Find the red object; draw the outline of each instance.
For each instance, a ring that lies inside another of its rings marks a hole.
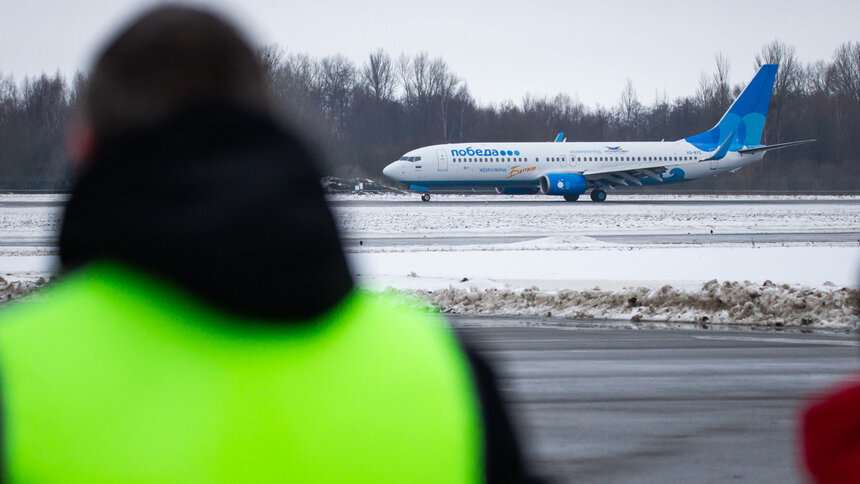
[[[860,483],[860,377],[849,383],[838,387],[836,391],[825,396],[823,400],[814,402],[804,412],[802,433],[803,443],[803,454],[807,471],[816,483]]]

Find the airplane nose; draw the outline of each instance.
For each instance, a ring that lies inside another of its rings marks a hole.
[[[395,166],[396,162],[388,165],[383,169],[383,174],[389,178],[394,179],[395,179],[394,175],[395,169],[394,164]]]

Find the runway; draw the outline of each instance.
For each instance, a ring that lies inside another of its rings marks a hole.
[[[722,234],[644,234],[598,235],[591,236],[597,241],[621,244],[638,245],[690,245],[715,244],[726,245],[822,243],[860,244],[860,232],[840,232],[838,233],[806,233]],[[498,245],[539,240],[547,236],[485,236],[481,237],[470,236],[464,237],[369,237],[362,238],[350,237],[341,239],[345,249],[418,246],[441,247],[458,247],[476,245]],[[0,240],[0,247],[39,247],[52,248],[57,246],[58,241],[57,237],[35,236],[33,237],[10,237]]]
[[[527,327],[541,321],[498,322],[503,327],[493,327],[493,319],[451,318],[460,336],[495,363],[504,399],[508,402],[524,439],[528,457],[537,469],[564,482],[780,482],[802,482],[795,456],[797,416],[806,398],[859,369],[857,335],[756,333],[752,332],[591,330],[587,321],[578,321],[579,330],[556,327]]]
[[[583,198],[576,202],[566,202],[559,197],[548,196],[539,198],[529,197],[518,198],[480,194],[476,194],[472,200],[467,196],[447,197],[438,195],[433,197],[430,202],[422,202],[417,194],[412,198],[403,197],[384,199],[371,199],[329,200],[330,205],[337,207],[364,207],[424,205],[428,207],[435,205],[453,206],[498,205],[516,205],[525,204],[532,206],[566,204],[573,206],[586,205],[600,206],[605,205],[620,205],[639,206],[646,205],[669,206],[695,206],[770,205],[851,205],[860,207],[860,198],[830,198],[816,199],[788,198],[717,198],[700,200],[684,198],[672,199],[662,199],[652,198],[632,199],[626,194],[616,199],[611,192],[606,201],[601,203],[595,203]]]
[[[66,201],[54,200],[47,201],[43,200],[37,200],[33,201],[27,200],[18,200],[16,201],[0,201],[0,209],[5,208],[61,208],[66,205]]]
[[[860,232],[839,232],[833,233],[819,232],[817,233],[752,233],[718,234],[615,234],[608,235],[592,234],[582,234],[598,241],[621,244],[644,245],[691,244],[695,245],[712,244],[740,244],[747,245],[754,244],[843,243],[860,244]],[[452,247],[475,245],[498,245],[532,241],[547,237],[545,234],[540,236],[511,236],[415,237],[367,237],[363,238],[349,237],[343,239],[344,248],[415,246]]]
[[[574,203],[566,202],[559,197],[517,197],[476,194],[474,196],[462,195],[453,197],[436,195],[429,203],[422,202],[417,195],[392,198],[353,198],[346,200],[331,197],[328,204],[334,207],[366,207],[423,205],[429,207],[436,205],[452,206],[497,205],[515,205],[526,204],[530,206],[569,204],[573,206],[594,204],[584,199]],[[754,197],[744,198],[730,195],[725,198],[717,196],[709,196],[704,199],[689,198],[685,196],[677,198],[654,198],[661,196],[657,194],[641,198],[632,198],[626,192],[615,197],[611,194],[605,203],[593,205],[621,205],[640,206],[644,205],[667,206],[696,206],[769,205],[823,205],[860,206],[860,198],[852,197],[826,198],[782,198]],[[67,201],[62,199],[45,200],[41,199],[29,200],[25,197],[15,199],[0,200],[0,208],[63,208]]]

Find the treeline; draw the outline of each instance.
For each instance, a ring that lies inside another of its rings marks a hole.
[[[69,83],[60,73],[51,76],[44,74],[36,78],[25,78],[19,86],[11,77],[0,75],[0,189],[67,189],[71,181],[64,141],[68,124],[82,92],[84,77],[79,74]]]
[[[312,139],[325,160],[324,172],[331,175],[380,178],[382,167],[412,148],[437,143],[483,141],[550,141],[559,130],[565,132],[568,141],[639,140],[676,140],[712,127],[745,86],[728,83],[732,66],[724,56],[717,53],[713,72],[701,74],[697,91],[689,96],[673,99],[658,97],[648,104],[640,100],[632,82],[628,81],[615,106],[589,107],[563,93],[550,97],[525,96],[521,101],[479,107],[472,96],[465,80],[454,74],[442,58],[432,58],[427,54],[394,57],[382,50],[373,53],[359,66],[340,54],[317,59],[268,45],[258,51],[269,76],[271,95],[288,120]],[[765,130],[765,143],[814,138],[819,142],[769,154],[763,163],[741,170],[738,174],[685,185],[673,185],[674,189],[776,190],[797,191],[860,191],[858,173],[860,158],[860,42],[848,42],[838,47],[830,59],[803,64],[796,57],[794,47],[775,40],[753,55],[753,68],[768,62],[780,64]],[[0,187],[64,188],[70,181],[63,159],[63,133],[85,81],[80,74],[68,83],[60,74],[24,80],[20,85],[0,74]]]

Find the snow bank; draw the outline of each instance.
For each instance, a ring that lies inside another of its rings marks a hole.
[[[0,277],[0,302],[5,302],[22,297],[42,287],[49,281],[42,276],[35,280],[9,280],[3,277]]]
[[[655,289],[642,287],[613,291],[599,289],[546,291],[535,289],[484,289],[451,287],[439,290],[417,290],[410,293],[426,300],[446,313],[468,315],[547,317],[573,319],[628,319],[635,322],[646,320],[696,322],[705,327],[715,324],[752,325],[776,328],[853,330],[858,328],[858,289],[832,287],[817,289],[779,285],[769,281],[759,285],[748,282],[720,282],[713,280],[704,283],[698,290],[680,289],[668,285]]]

